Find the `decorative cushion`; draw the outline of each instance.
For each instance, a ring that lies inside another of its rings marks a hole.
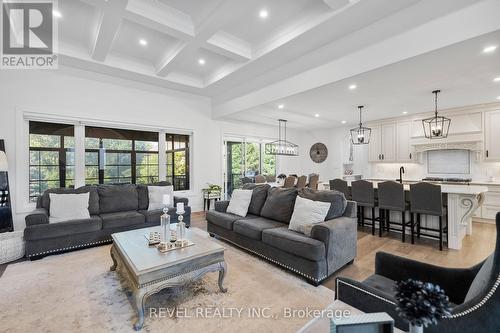
[[[325,260],[325,246],[323,242],[306,236],[300,233],[290,230],[285,226],[279,228],[267,229],[262,232],[262,241],[265,243],[283,251],[309,260],[318,261]]]
[[[271,186],[267,184],[260,184],[248,183],[243,185],[243,189],[253,190],[252,197],[248,210],[248,214],[260,215],[263,206],[266,200],[268,193],[268,191]]]
[[[261,211],[260,215],[267,218],[284,223],[288,224],[290,221],[292,215],[296,197],[297,197],[297,188],[281,188],[273,187],[268,190],[268,195],[265,203]]]
[[[289,228],[291,230],[299,232],[309,236],[313,224],[324,222],[331,205],[330,203],[326,202],[309,200],[298,196],[296,199],[292,216],[290,221]]]
[[[163,195],[170,195],[170,202],[168,207],[174,207],[174,191],[173,186],[169,186],[148,186],[148,197],[149,201],[148,206],[148,210],[156,210],[164,208],[163,199]]]
[[[493,269],[494,255],[495,254],[491,254],[486,260],[477,274],[472,283],[468,291],[464,302],[471,300],[476,297],[481,295],[481,294],[484,289],[489,287],[489,280],[491,277]]]
[[[328,191],[319,191],[308,188],[304,188],[299,191],[298,195],[304,198],[316,201],[327,202],[331,203],[331,205],[325,220],[329,220],[337,218],[343,215],[347,206],[347,201],[343,193],[336,191],[332,190]]]
[[[98,187],[100,210],[101,213],[110,213],[126,211],[137,210],[138,208],[138,194],[135,185],[103,185]]]
[[[50,209],[50,200],[49,195],[50,193],[61,194],[71,194],[90,193],[89,200],[89,205],[88,210],[91,215],[95,215],[99,214],[99,197],[96,186],[84,186],[76,189],[68,188],[54,188],[46,190],[42,195],[39,200],[37,204],[37,208],[45,208],[49,213]]]
[[[51,193],[49,194],[50,202],[49,223],[56,223],[64,221],[87,219],[90,219],[90,214],[88,209],[89,205],[89,199],[90,195],[88,191],[87,193],[75,194],[59,194]]]
[[[253,190],[246,190],[238,189],[233,191],[230,202],[227,209],[227,213],[229,213],[243,217],[246,216],[251,201]]]

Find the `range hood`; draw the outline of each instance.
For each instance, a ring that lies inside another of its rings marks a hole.
[[[412,148],[415,153],[422,153],[427,151],[436,150],[461,149],[464,150],[468,150],[474,152],[483,152],[483,140],[462,140],[460,141],[444,140],[440,142],[433,141],[431,142],[417,142],[411,144]]]

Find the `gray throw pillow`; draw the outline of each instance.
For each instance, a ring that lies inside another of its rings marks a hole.
[[[261,211],[261,216],[280,222],[284,223],[289,224],[293,211],[297,194],[297,188],[281,188],[273,187],[268,190],[268,194],[264,205]]]
[[[304,198],[316,201],[328,202],[332,204],[324,221],[329,220],[343,216],[344,213],[347,206],[347,201],[343,193],[336,191],[332,190],[326,191],[318,191],[308,188],[304,188],[298,191],[298,195]]]
[[[102,185],[98,187],[100,210],[101,213],[112,213],[117,212],[137,210],[139,206],[138,193],[135,185]]]
[[[261,211],[267,198],[268,191],[271,186],[267,184],[260,184],[248,183],[243,186],[243,189],[253,190],[251,202],[248,208],[248,214],[259,215],[261,214]]]

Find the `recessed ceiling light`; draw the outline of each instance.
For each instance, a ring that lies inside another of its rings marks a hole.
[[[143,39],[140,39],[139,42],[140,45],[145,46],[148,44],[147,40]]]
[[[500,77],[496,77],[496,79],[495,77],[493,81],[496,82],[500,82]]]
[[[483,53],[490,53],[494,52],[497,48],[497,46],[495,45],[490,45],[492,46],[488,46],[483,49]]]
[[[206,62],[205,59],[201,58],[198,60],[198,63],[201,65],[205,65]]]
[[[53,10],[53,17],[57,18],[61,18],[62,16],[61,12],[60,12],[57,10]]]
[[[401,112],[404,114],[405,114],[409,113],[406,111]]]
[[[317,118],[319,118],[321,116],[318,114],[313,115]]]
[[[356,84],[353,84],[349,85],[349,87],[350,90],[354,90],[358,87],[357,86]]]
[[[500,100],[500,96],[498,96],[497,99]]]
[[[346,124],[348,122],[346,120],[342,120],[341,122],[342,124]]]
[[[263,19],[267,18],[269,14],[267,10],[263,9],[259,11],[259,17]]]
[[[283,109],[284,108],[284,104],[279,104],[278,107],[278,109]]]

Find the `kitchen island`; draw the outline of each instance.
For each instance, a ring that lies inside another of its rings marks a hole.
[[[462,246],[462,241],[465,236],[472,234],[472,217],[477,209],[483,204],[486,192],[488,192],[488,187],[483,185],[451,184],[438,184],[441,188],[442,193],[446,195],[447,199],[448,242],[448,248],[459,250]],[[422,225],[435,228],[438,222],[438,218],[433,216],[428,216],[422,215],[421,221]],[[391,215],[391,220],[398,221],[401,216],[398,214]],[[369,180],[374,184],[376,190],[378,184],[384,180]],[[407,183],[403,182],[405,191],[409,192],[411,186]]]

